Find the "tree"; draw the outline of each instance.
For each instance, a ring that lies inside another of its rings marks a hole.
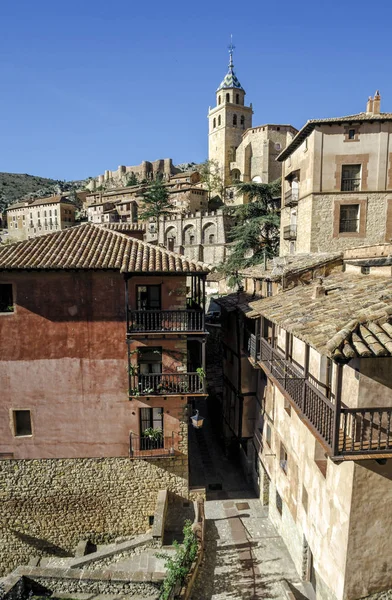
[[[169,200],[169,192],[160,179],[156,179],[149,184],[143,195],[143,205],[139,214],[141,219],[145,221],[152,219],[156,224],[157,236],[157,240],[159,243],[159,221],[160,217],[168,216],[172,214],[172,206]]]
[[[261,263],[265,258],[269,258],[277,254],[279,246],[279,235],[280,215],[279,201],[281,190],[281,181],[278,180],[270,184],[251,183],[241,183],[236,186],[239,192],[247,196],[250,202],[246,204],[233,206],[225,206],[224,212],[236,221],[229,234],[229,241],[234,242],[232,251],[226,262],[220,265],[220,270],[228,277],[230,285],[239,284],[241,280],[238,272],[242,269]]]
[[[136,174],[133,171],[127,181],[126,186],[134,186],[139,184],[138,178]]]
[[[205,186],[208,192],[208,199],[210,202],[213,191],[217,193],[215,194],[222,196],[223,194],[223,180],[221,172],[218,161],[211,159],[212,160],[207,160],[199,166],[200,180]]]

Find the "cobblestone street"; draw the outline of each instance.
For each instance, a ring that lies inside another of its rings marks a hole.
[[[202,431],[191,431],[192,481],[198,485],[207,485],[206,518],[206,539],[205,556],[191,598],[195,600],[249,600],[285,598],[281,580],[287,580],[297,600],[306,598],[297,572],[285,546],[268,517],[268,507],[263,507],[251,488],[246,483],[238,466],[227,459],[216,442],[208,418]]]

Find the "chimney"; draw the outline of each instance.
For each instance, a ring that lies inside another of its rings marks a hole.
[[[380,103],[381,99],[379,91],[377,90],[373,100],[373,114],[380,114]]]
[[[370,95],[367,102],[366,111],[366,113],[373,113],[373,99]]]
[[[322,279],[321,277],[317,279],[317,283],[314,288],[312,296],[312,299],[316,299],[321,297],[326,296],[326,290],[324,286],[322,284]]]

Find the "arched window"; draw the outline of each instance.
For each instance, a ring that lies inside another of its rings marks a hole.
[[[244,128],[245,120],[245,119],[244,115],[241,115],[240,122],[242,127]]]
[[[219,115],[218,118],[218,126],[222,125],[221,124],[221,115]]]
[[[214,244],[215,240],[215,238],[214,234],[210,234],[209,237],[209,242],[210,244]]]
[[[237,92],[236,97],[236,104],[239,104],[239,95]]]
[[[189,240],[189,244],[192,245],[194,244],[195,237],[194,235],[190,235]]]
[[[222,104],[221,103],[221,97],[219,94],[218,99],[218,105]]]
[[[233,116],[233,126],[236,127],[237,125],[237,116],[235,113]]]
[[[213,127],[215,130],[216,126],[216,118],[214,118],[213,121]]]
[[[240,169],[233,169],[231,172],[231,178],[233,183],[236,183],[240,181],[240,178],[241,174],[239,170]]]
[[[229,93],[226,93],[226,102],[230,102],[230,97]]]

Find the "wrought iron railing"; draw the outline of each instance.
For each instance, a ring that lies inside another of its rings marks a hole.
[[[341,191],[359,191],[361,186],[361,179],[359,178],[343,178],[341,184]]]
[[[297,237],[297,225],[288,225],[283,228],[283,239],[288,240],[295,240]]]
[[[293,206],[297,204],[298,204],[299,194],[299,190],[297,189],[289,189],[289,190],[285,192],[285,206]]]
[[[130,458],[149,458],[147,457],[155,458],[165,456],[172,456],[179,453],[179,435],[173,432],[170,436],[158,436],[155,440],[147,436],[137,435],[131,432],[130,435]]]
[[[173,311],[151,310],[137,310],[133,311],[129,311],[129,332],[133,333],[138,332],[187,332],[204,331],[205,327],[205,316],[203,311],[199,310],[183,310]]]
[[[130,396],[168,395],[183,395],[187,394],[192,395],[205,393],[205,378],[201,374],[197,373],[171,373],[149,374],[137,374],[131,376],[131,383]]]

